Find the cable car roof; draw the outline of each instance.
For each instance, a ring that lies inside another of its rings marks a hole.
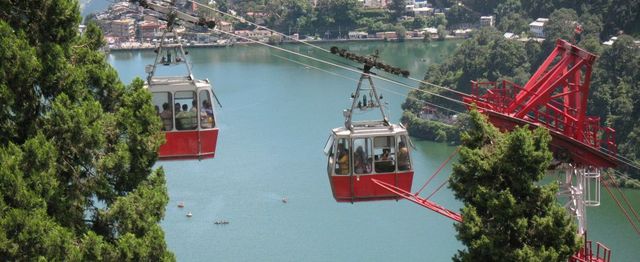
[[[150,83],[145,83],[145,88],[149,88],[148,89],[153,92],[167,91],[194,91],[200,88],[211,88],[211,85],[208,79],[202,80],[191,80],[189,76],[164,76],[160,77],[152,77]]]
[[[332,129],[332,132],[337,136],[349,136],[349,135],[357,137],[386,136],[390,135],[407,134],[406,129],[401,125],[394,124],[384,125],[382,121],[370,121],[368,122],[353,122],[353,126],[352,130],[348,129],[345,127],[340,127]]]

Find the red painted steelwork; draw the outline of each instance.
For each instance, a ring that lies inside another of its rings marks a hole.
[[[462,222],[462,216],[455,212],[445,208],[437,204],[436,203],[420,197],[416,194],[410,193],[410,191],[395,186],[386,182],[379,180],[373,179],[372,181],[379,186],[388,190],[401,197],[411,201],[429,209],[442,215],[458,222]]]
[[[379,200],[393,200],[402,199],[395,192],[384,188],[377,185],[376,181],[383,181],[398,188],[405,190],[411,190],[414,171],[409,172],[399,173],[370,174],[362,175],[336,175],[330,176],[331,184],[334,197],[337,202],[355,202]]]
[[[611,256],[611,251],[609,248],[598,242],[596,242],[596,252],[594,253],[592,246],[592,241],[588,240],[584,243],[584,247],[569,259],[569,262],[610,262]]]
[[[488,115],[491,122],[502,129],[510,130],[517,126],[528,124],[535,126],[543,126],[549,129],[553,137],[552,148],[558,155],[568,154],[574,163],[588,166],[601,167],[615,167],[618,162],[609,154],[615,154],[616,146],[614,138],[616,132],[611,128],[599,126],[600,118],[586,116],[586,111],[592,65],[596,57],[592,54],[581,49],[559,38],[556,47],[523,88],[509,81],[503,81],[501,85],[494,82],[472,82],[472,95],[462,98],[467,104],[475,103],[480,111]],[[603,152],[600,148],[606,148],[610,153]],[[487,90],[481,93],[480,89]]]
[[[213,128],[213,129],[182,131],[173,131],[165,132],[166,143],[161,146],[159,150],[159,158],[163,160],[193,159],[212,158],[215,156],[218,134],[218,128]]]

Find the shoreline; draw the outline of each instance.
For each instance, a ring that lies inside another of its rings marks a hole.
[[[300,40],[302,41],[287,40],[274,44],[269,44],[276,46],[286,44],[294,44],[294,45],[306,43],[336,43],[359,42],[399,42],[398,39],[372,38],[365,38],[361,39],[333,39],[311,40]],[[232,47],[235,45],[243,46],[258,45],[262,45],[254,42],[242,42],[236,42],[229,44],[205,44],[183,45],[184,48],[227,48]],[[139,51],[154,50],[158,46],[155,45],[151,46],[122,47],[112,48],[108,48],[109,52]],[[449,36],[442,41],[464,39],[464,37],[456,36]],[[421,41],[425,39],[418,37],[414,37],[410,38],[405,38],[404,41]],[[430,40],[433,41],[440,41],[438,40]],[[267,44],[269,43],[265,42],[263,43]]]

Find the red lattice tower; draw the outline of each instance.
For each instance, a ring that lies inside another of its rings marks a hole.
[[[472,82],[472,95],[462,98],[467,103],[476,105],[478,110],[487,115],[493,124],[503,130],[511,130],[516,126],[528,124],[532,127],[543,126],[549,129],[553,139],[551,145],[556,157],[564,158],[568,157],[571,163],[581,166],[588,166],[600,168],[616,166],[615,154],[616,150],[615,137],[615,131],[607,127],[601,127],[599,117],[586,116],[586,112],[592,66],[596,56],[577,47],[563,40],[558,39],[554,50],[526,84],[522,87],[505,80],[500,83],[490,82]]]
[[[474,104],[479,111],[488,116],[490,122],[503,131],[510,131],[517,126],[544,127],[548,129],[552,137],[550,145],[558,164],[551,173],[558,174],[558,183],[560,187],[559,199],[566,200],[565,208],[578,220],[578,233],[585,239],[583,248],[571,257],[568,261],[610,262],[611,250],[597,241],[595,251],[591,241],[587,239],[586,206],[600,206],[600,172],[602,168],[617,166],[616,156],[615,131],[607,127],[601,127],[599,117],[587,116],[586,112],[592,66],[596,56],[577,47],[563,40],[558,39],[554,50],[526,84],[522,87],[509,81],[495,82],[472,82],[472,94],[463,97],[464,102],[470,105]],[[385,182],[374,180],[376,184],[402,197],[451,219],[460,222],[464,219],[461,215],[425,198],[420,197],[418,193],[410,193]]]

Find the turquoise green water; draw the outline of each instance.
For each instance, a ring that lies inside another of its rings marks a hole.
[[[330,130],[343,124],[342,110],[350,105],[349,96],[354,90],[358,74],[304,60],[298,60],[336,72],[343,76],[332,75],[284,60],[274,55],[293,57],[267,48],[255,46],[190,50],[195,74],[199,78],[210,78],[223,106],[218,112],[220,135],[215,159],[199,161],[158,162],[167,172],[170,201],[163,225],[169,247],[182,261],[448,261],[462,246],[455,238],[453,221],[406,201],[393,201],[350,204],[338,204],[333,200],[326,172],[326,158],[321,151]],[[603,206],[588,210],[590,237],[614,248],[613,258],[618,261],[634,261],[640,254],[640,240],[603,189]],[[410,43],[353,43],[339,45],[362,54],[370,54],[376,49],[380,50],[382,59],[390,64],[409,69],[414,77],[422,78],[429,64],[436,63],[455,49],[458,42]],[[412,154],[415,165],[414,192],[418,189],[454,149],[446,145],[414,140],[417,148]],[[110,54],[108,59],[116,68],[126,83],[136,76],[144,76],[144,65],[152,61],[154,54],[149,52],[119,52]],[[407,92],[406,88],[375,80],[388,103],[392,121],[397,122],[401,114],[400,106]],[[461,206],[446,187],[431,199],[455,211]],[[425,195],[433,191],[450,172],[449,166],[425,190]],[[640,211],[640,190],[628,194],[636,209]],[[313,56],[329,57],[301,46],[287,46]],[[214,220],[230,220],[230,225],[214,225]],[[185,208],[176,207],[179,201],[184,201]],[[194,214],[190,219],[185,216],[188,211]],[[415,86],[413,82],[393,78]],[[280,201],[286,197],[289,203]]]

